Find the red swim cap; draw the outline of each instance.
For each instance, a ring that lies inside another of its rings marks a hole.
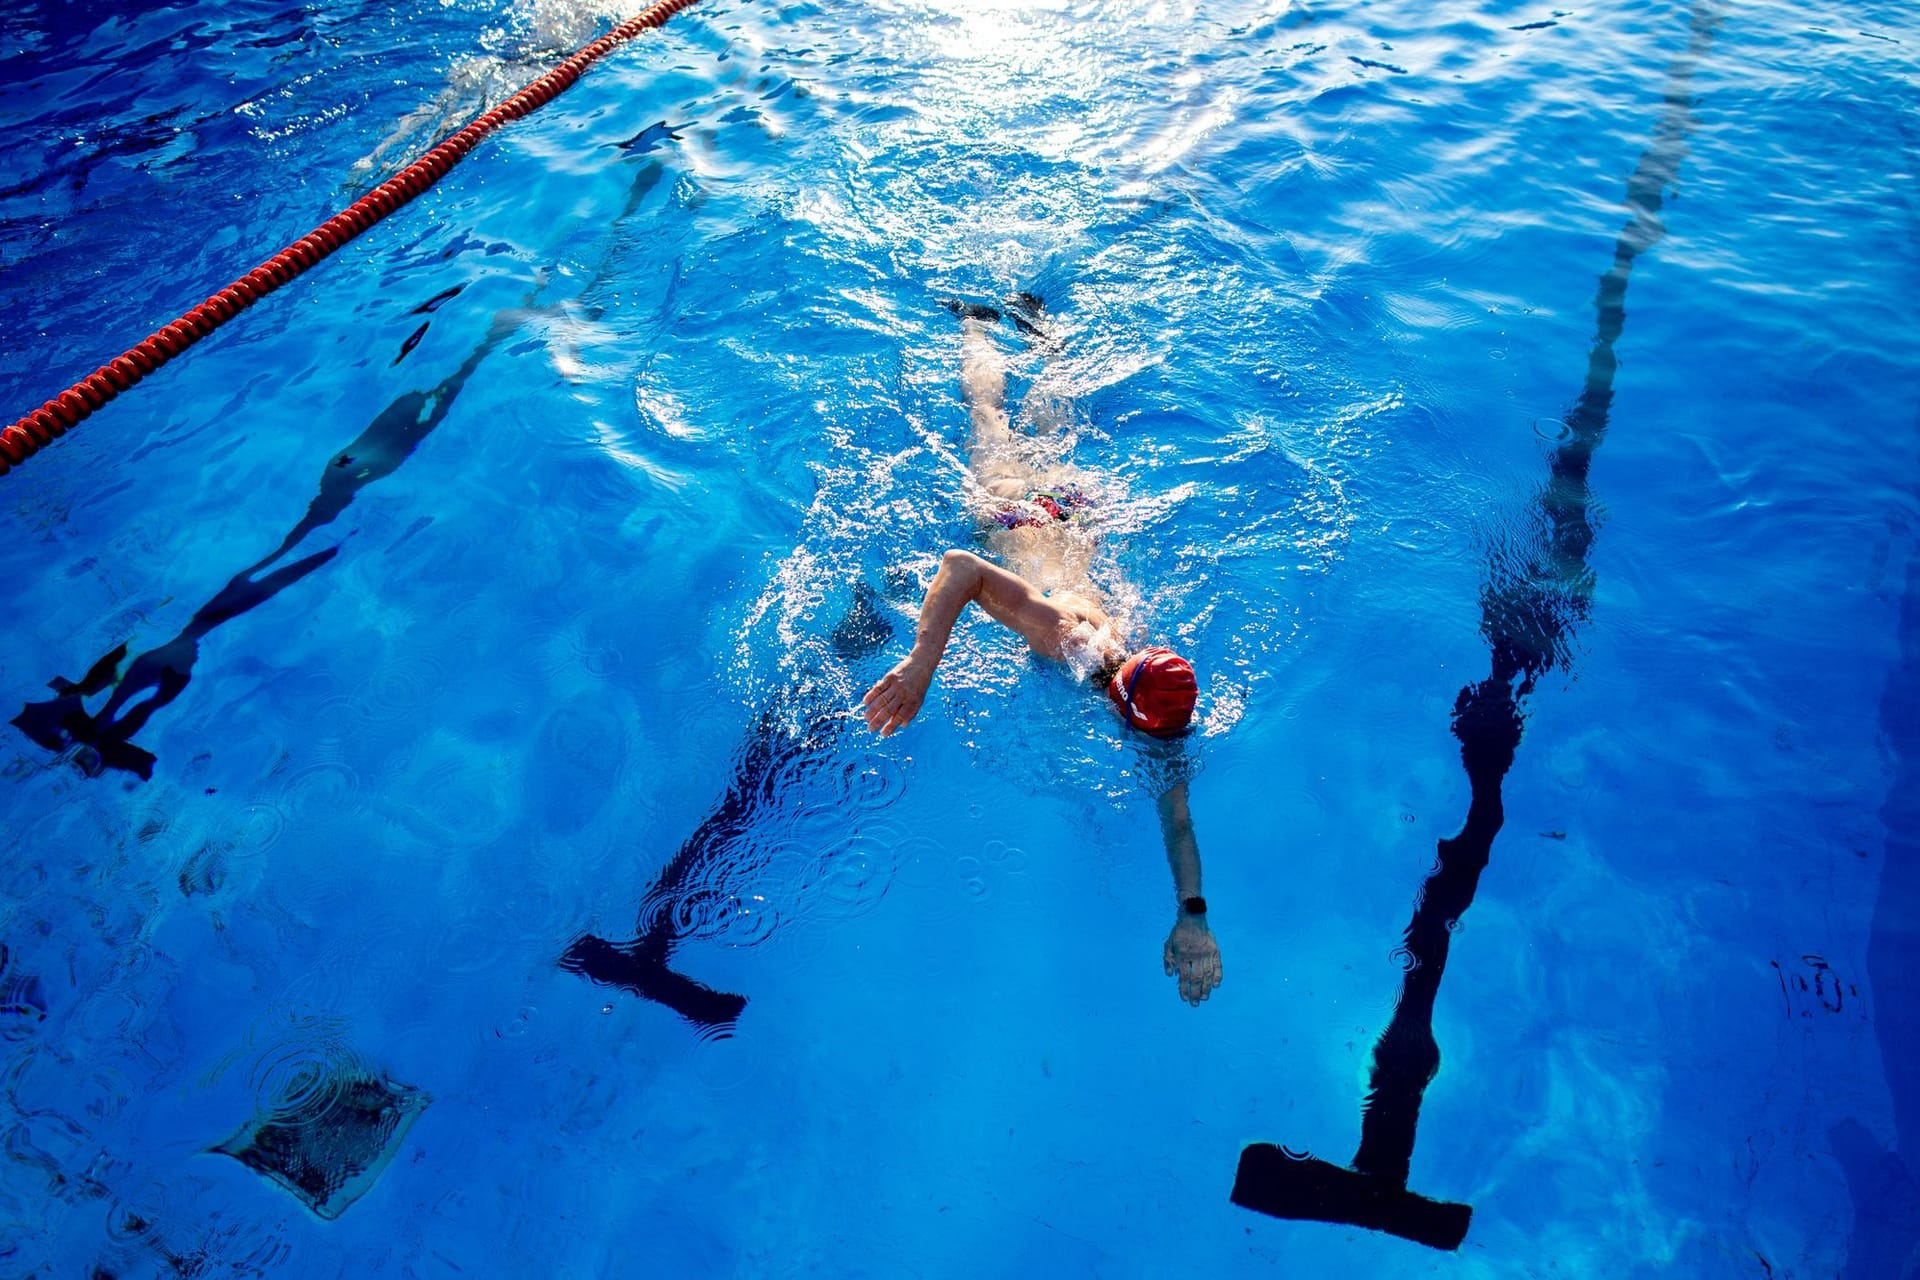
[[[1159,647],[1146,648],[1124,662],[1108,685],[1108,695],[1133,727],[1155,736],[1171,736],[1182,732],[1190,723],[1197,698],[1197,681],[1191,663],[1171,650]]]

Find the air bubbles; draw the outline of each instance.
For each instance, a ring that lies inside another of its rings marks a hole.
[[[1570,427],[1564,420],[1553,417],[1535,417],[1532,422],[1532,429],[1539,438],[1550,443],[1560,443],[1569,439],[1573,433]]]
[[[955,860],[953,870],[961,893],[968,897],[976,899],[984,899],[989,892],[982,862],[978,859],[967,855]]]
[[[494,1036],[499,1039],[519,1039],[524,1037],[532,1030],[539,1013],[538,1007],[530,1005],[522,1007],[514,1017],[494,1028]],[[610,1011],[610,1004],[603,1011]]]
[[[990,897],[1004,879],[1024,874],[1028,865],[1028,856],[1022,848],[994,839],[983,846],[980,856],[964,855],[953,860],[952,869],[960,893],[971,900],[982,901]]]
[[[1389,960],[1403,973],[1411,973],[1420,967],[1420,960],[1408,947],[1402,946],[1394,949],[1390,954]]]

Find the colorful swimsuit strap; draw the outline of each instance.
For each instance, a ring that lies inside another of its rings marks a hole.
[[[1027,501],[1045,511],[1057,521],[1073,521],[1090,503],[1086,495],[1076,487],[1071,486],[1060,489],[1029,490]]]
[[[1057,489],[1041,489],[1029,491],[1028,501],[1038,501],[1042,499],[1049,499],[1064,505],[1077,506],[1087,505],[1089,500],[1086,494],[1076,486],[1068,486]]]

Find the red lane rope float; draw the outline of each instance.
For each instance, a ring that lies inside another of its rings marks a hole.
[[[487,135],[545,104],[576,82],[585,70],[608,53],[693,4],[697,0],[663,0],[586,45],[552,69],[426,152],[423,156],[300,239],[80,381],[0,431],[0,477],[4,475],[123,392],[254,303],[300,275],[434,185]]]

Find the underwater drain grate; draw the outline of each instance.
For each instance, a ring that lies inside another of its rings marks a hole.
[[[410,1128],[432,1099],[426,1092],[348,1067],[321,1081],[309,1077],[296,1082],[296,1091],[319,1103],[254,1118],[230,1139],[210,1150],[228,1155],[290,1192],[322,1219],[334,1219],[369,1189],[391,1161]]]

